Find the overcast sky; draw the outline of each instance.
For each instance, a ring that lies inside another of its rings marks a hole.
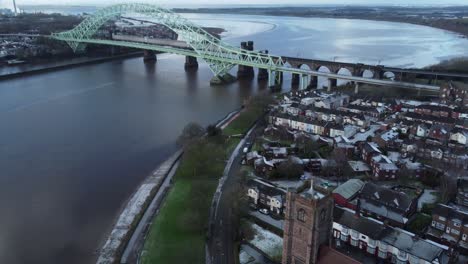
[[[326,4],[356,4],[363,5],[361,4],[378,5],[468,5],[468,0],[219,0],[215,1],[211,0],[63,0],[59,1],[55,0],[16,0],[17,5],[35,4],[72,5],[98,5],[127,2],[149,2],[164,5],[188,5],[193,6],[198,4],[202,5],[213,4],[219,5],[228,4],[238,4],[242,5],[249,4],[270,4],[293,5],[310,5],[317,4],[321,5]],[[0,6],[11,6],[12,0],[0,0]]]

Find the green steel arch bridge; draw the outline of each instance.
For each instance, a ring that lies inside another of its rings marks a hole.
[[[282,73],[290,73],[300,75],[300,88],[306,88],[312,76],[343,80],[354,82],[357,90],[360,83],[384,86],[390,86],[423,90],[439,90],[438,86],[366,78],[355,76],[340,75],[336,74],[296,68],[287,65],[281,56],[275,56],[260,52],[245,50],[231,45],[220,40],[187,19],[169,10],[156,5],[140,3],[130,3],[110,6],[97,11],[71,30],[59,33],[53,33],[50,38],[67,42],[74,52],[83,52],[87,44],[97,44],[129,47],[138,49],[156,51],[200,58],[206,62],[216,77],[223,79],[234,66],[241,65],[265,70],[268,74],[268,85],[272,87],[280,83]],[[186,42],[190,48],[183,48],[156,44],[122,40],[114,40],[93,38],[95,34],[107,21],[128,13],[135,13],[152,19],[176,32],[182,40]]]

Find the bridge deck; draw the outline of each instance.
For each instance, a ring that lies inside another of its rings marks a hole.
[[[172,40],[168,39],[157,39],[153,38],[141,37],[133,36],[129,35],[113,34],[112,37],[114,40],[125,41],[135,42],[165,46],[169,46],[177,48],[192,49],[185,41]]]
[[[267,69],[272,71],[289,72],[294,74],[305,75],[350,81],[352,82],[382,86],[388,86],[405,88],[427,90],[436,91],[440,89],[439,86],[410,83],[385,80],[372,79],[368,78],[353,76],[342,75],[302,69],[273,65],[260,64],[253,62],[236,60],[230,57],[226,57],[225,60],[233,64],[233,65],[240,64],[257,68]],[[212,54],[206,53],[202,55],[199,54],[192,49],[179,48],[168,45],[166,46],[154,44],[129,41],[103,40],[101,39],[77,39],[63,38],[57,38],[57,39],[69,42],[77,42],[93,44],[97,44],[121,46],[147,50],[151,50],[172,53],[180,55],[198,57],[207,60],[215,60],[219,59],[218,54]]]

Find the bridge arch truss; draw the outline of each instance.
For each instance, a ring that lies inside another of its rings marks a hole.
[[[83,51],[87,44],[97,44],[121,46],[160,51],[201,58],[207,62],[214,75],[221,78],[229,72],[234,66],[241,65],[268,70],[268,86],[274,86],[281,82],[282,73],[291,73],[301,76],[325,77],[334,80],[340,79],[357,83],[363,83],[381,86],[391,86],[415,89],[437,90],[441,87],[435,86],[401,82],[396,82],[352,76],[341,75],[334,73],[323,73],[314,69],[310,70],[300,69],[285,65],[288,59],[259,52],[251,51],[232,46],[218,39],[188,20],[177,14],[156,5],[140,3],[130,3],[110,6],[100,10],[88,17],[72,30],[59,33],[53,33],[51,37],[55,39],[67,42],[75,52]],[[151,18],[176,32],[192,49],[177,48],[146,43],[100,39],[93,38],[97,31],[108,21],[127,13],[136,13]],[[303,81],[305,87],[308,81]]]
[[[83,51],[87,43],[108,44],[105,40],[96,40],[92,38],[99,29],[102,26],[108,21],[127,13],[136,13],[153,19],[169,28],[178,34],[187,44],[193,48],[196,56],[206,60],[215,76],[222,76],[241,61],[243,65],[261,68],[265,68],[271,70],[284,64],[281,58],[262,53],[244,50],[232,46],[218,39],[207,32],[190,21],[175,13],[155,5],[140,3],[130,3],[114,5],[100,10],[88,17],[81,23],[73,29],[65,32],[52,34],[52,37],[56,39],[66,41],[75,52]],[[184,53],[181,51],[177,52],[177,48],[169,48],[175,53]]]

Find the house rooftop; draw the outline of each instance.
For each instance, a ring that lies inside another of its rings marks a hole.
[[[425,260],[431,262],[437,259],[443,255],[444,249],[433,244],[413,234],[404,231],[396,228],[391,231],[380,240],[392,245],[400,250],[404,251],[412,255]]]
[[[433,209],[432,213],[435,215],[441,216],[445,217],[449,219],[457,219],[464,224],[468,224],[468,212],[461,211],[456,209],[456,208],[441,204],[437,204],[435,208]]]
[[[255,188],[261,192],[261,193],[265,193],[270,196],[282,196],[286,194],[286,191],[282,189],[276,187],[276,186],[269,182],[257,179],[252,179],[247,182],[247,185],[251,188]]]
[[[413,234],[403,230],[385,225],[377,221],[364,217],[356,217],[353,212],[335,206],[334,213],[334,222],[351,229],[358,231],[358,232],[367,236],[374,240],[379,240],[419,258],[429,262],[438,261],[438,263],[444,264],[448,263],[448,259],[444,247],[423,239]]]
[[[341,195],[344,198],[348,200],[354,198],[364,185],[364,184],[365,183],[358,179],[351,179],[337,187],[333,192],[333,193]]]
[[[348,163],[351,168],[354,172],[364,172],[371,171],[371,169],[365,162],[361,161],[348,161]]]
[[[404,193],[395,191],[390,189],[379,186],[373,183],[366,183],[363,187],[360,192],[360,199],[366,200],[370,204],[372,204],[378,208],[383,207],[393,209],[404,212],[408,211],[411,206],[413,202],[413,199]]]
[[[360,262],[355,260],[348,256],[343,254],[332,248],[324,246],[322,246],[321,248],[320,246],[320,251],[318,261],[317,263],[320,264],[341,263],[339,264],[359,264]]]

